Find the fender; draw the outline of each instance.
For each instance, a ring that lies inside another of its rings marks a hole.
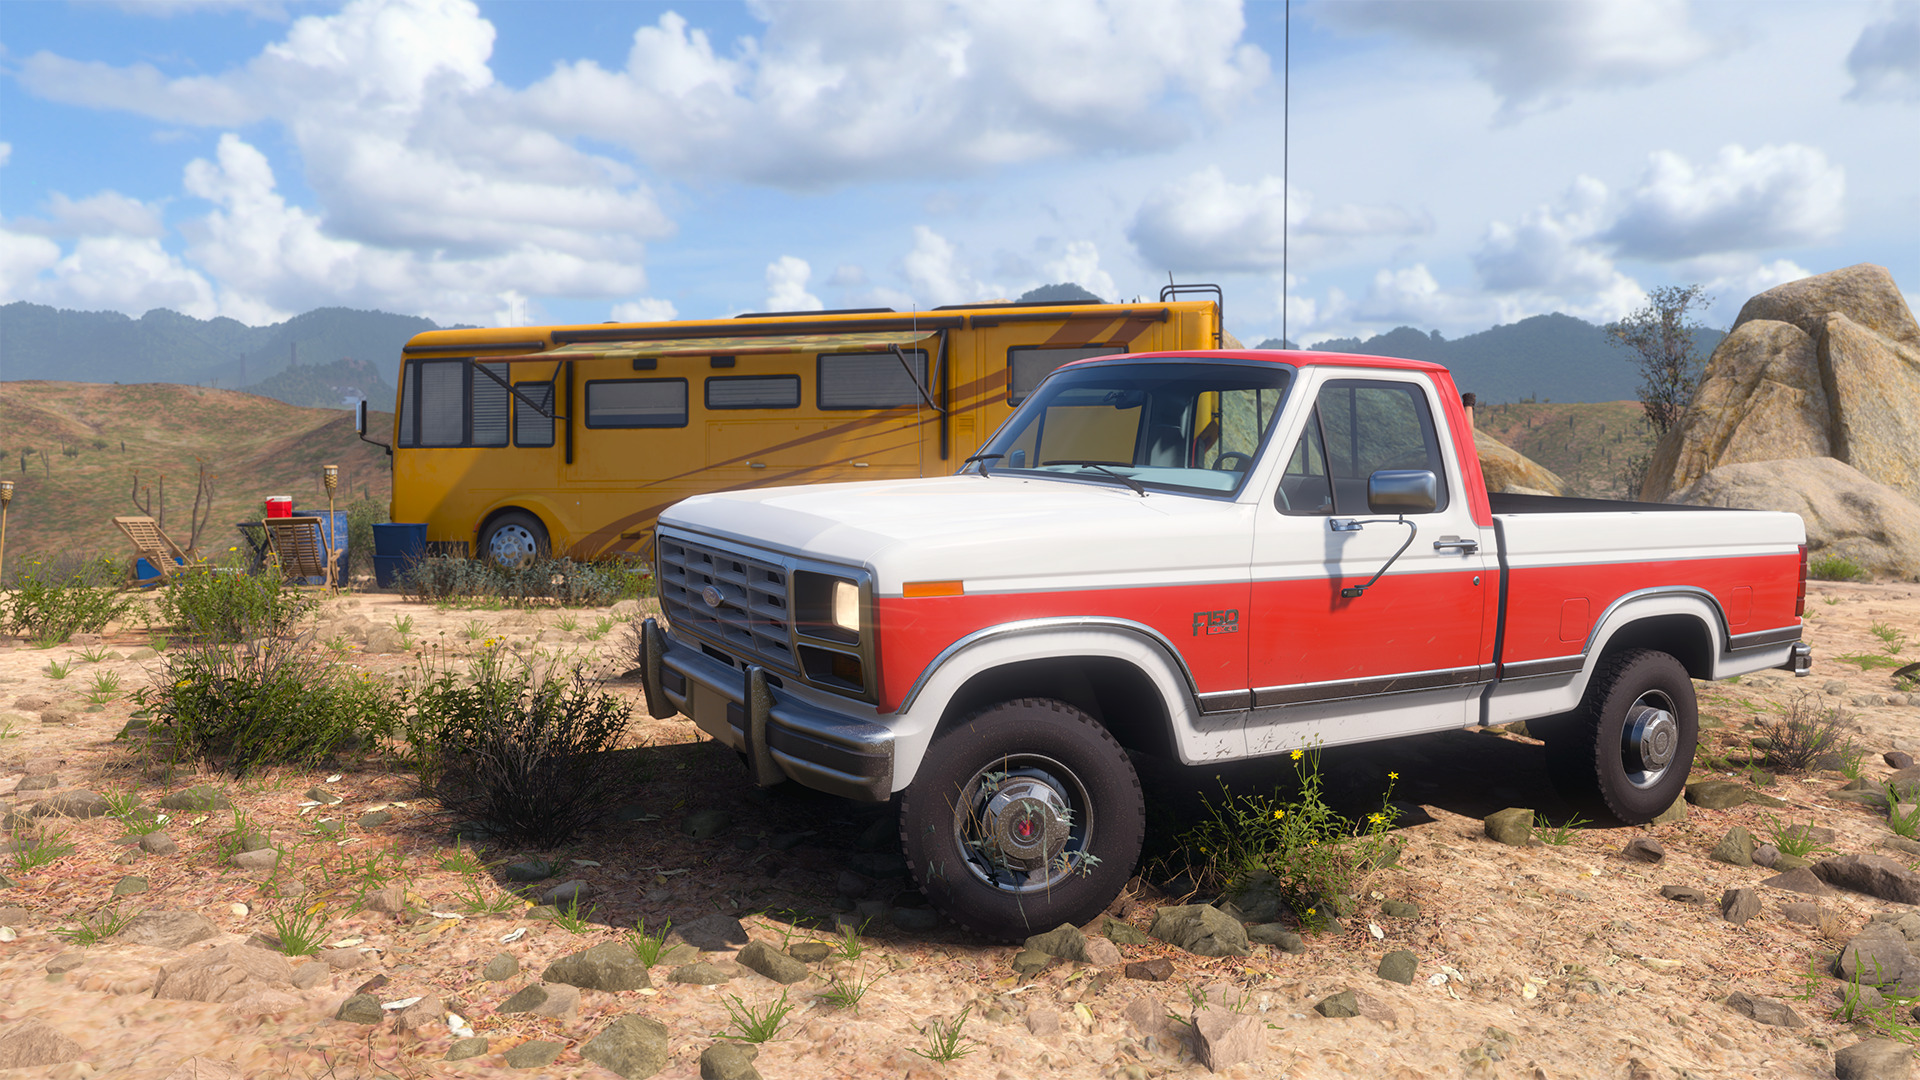
[[[1709,591],[1693,586],[1659,586],[1629,592],[1613,600],[1595,622],[1580,653],[1501,666],[1501,679],[1491,686],[1482,711],[1483,726],[1571,711],[1581,703],[1591,678],[1617,634],[1649,619],[1675,617],[1695,622],[1709,645],[1701,659],[1709,669],[1692,671],[1695,678],[1713,678],[1729,655],[1727,620],[1717,600]],[[1770,663],[1753,662],[1751,670],[1778,665],[1791,647],[1784,644],[1778,648],[1755,652],[1755,656],[1777,657]]]
[[[938,655],[908,691],[889,725],[896,735],[893,784],[897,791],[909,784],[956,695],[976,676],[1022,662],[1082,657],[1116,659],[1132,665],[1148,679],[1158,693],[1172,727],[1172,741],[1182,761],[1189,764],[1245,755],[1245,738],[1239,714],[1201,714],[1192,676],[1176,649],[1154,629],[1130,620],[1096,617],[1061,617],[1018,621],[977,630],[953,642]]]

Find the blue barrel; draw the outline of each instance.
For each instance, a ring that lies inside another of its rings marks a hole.
[[[327,547],[337,550],[335,581],[343,586],[346,582],[349,563],[348,540],[349,530],[348,515],[346,511],[295,509],[292,515],[298,517],[316,517],[321,519],[321,527]],[[317,577],[312,583],[318,583]]]
[[[428,526],[424,523],[377,523],[372,526],[375,550],[373,559],[377,584],[382,588],[394,588],[405,569],[424,556]]]

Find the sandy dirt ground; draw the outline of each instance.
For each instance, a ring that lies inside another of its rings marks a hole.
[[[44,818],[74,850],[47,865],[25,870],[1,856],[0,1026],[35,1017],[80,1045],[80,1060],[6,1073],[10,1077],[613,1077],[578,1051],[614,1017],[637,1013],[667,1025],[672,1055],[659,1076],[697,1077],[702,1052],[733,1027],[728,1006],[764,1008],[784,989],[751,971],[716,986],[676,985],[656,966],[651,990],[583,991],[578,1014],[558,1019],[497,1011],[554,958],[651,926],[725,913],[773,945],[835,938],[836,883],[847,868],[884,854],[887,812],[792,789],[754,789],[734,756],[678,718],[658,722],[637,708],[628,735],[647,763],[624,817],[556,852],[487,847],[479,874],[458,867],[449,818],[404,774],[367,759],[312,772],[161,771],[114,739],[134,712],[133,689],[166,676],[167,653],[149,654],[150,633],[137,618],[99,638],[46,649],[0,637],[0,804],[15,809],[70,789],[133,795],[148,804],[192,784],[214,784],[288,855],[272,875],[222,865],[217,850],[232,813],[173,814],[177,854],[143,855],[114,818]],[[1813,926],[1783,918],[1782,905],[1811,898],[1764,888],[1762,913],[1738,927],[1720,918],[1718,905],[1663,900],[1661,885],[1690,885],[1717,901],[1727,887],[1758,885],[1774,871],[1710,862],[1707,852],[1735,824],[1765,840],[1773,820],[1832,828],[1835,853],[1886,853],[1883,815],[1832,797],[1847,781],[1838,771],[1781,776],[1759,789],[1787,806],[1690,811],[1683,821],[1644,828],[1579,828],[1567,844],[1507,848],[1484,837],[1481,816],[1510,805],[1566,813],[1546,782],[1540,744],[1508,733],[1458,732],[1328,751],[1323,763],[1336,798],[1376,798],[1397,771],[1396,797],[1419,806],[1400,827],[1401,865],[1375,874],[1343,931],[1309,935],[1304,955],[1256,946],[1252,957],[1204,959],[1158,943],[1121,946],[1124,961],[1171,959],[1172,979],[1157,983],[1065,961],[1025,978],[1009,966],[1016,949],[971,939],[948,924],[922,932],[869,923],[861,956],[818,961],[809,980],[784,988],[793,1011],[755,1063],[763,1077],[1145,1077],[1204,1075],[1181,1024],[1196,998],[1224,999],[1263,1021],[1257,1059],[1223,1068],[1232,1077],[1790,1078],[1834,1076],[1833,1052],[1862,1034],[1832,1017],[1837,981],[1807,972],[1889,903],[1842,892],[1818,899],[1828,916]],[[1776,673],[1700,689],[1705,745],[1695,777],[1755,781],[1725,758],[1750,740],[1752,719],[1805,694],[1816,708],[1843,708],[1869,777],[1886,775],[1883,751],[1920,748],[1920,695],[1910,703],[1884,667],[1866,670],[1836,658],[1888,650],[1875,625],[1920,657],[1920,586],[1814,583],[1807,606],[1816,667],[1808,679]],[[428,663],[460,663],[487,647],[597,662],[611,692],[638,703],[622,630],[634,610],[445,610],[372,591],[328,600],[323,625],[388,627],[411,618],[404,652],[349,649],[343,662],[402,678]],[[320,904],[328,943],[352,955],[287,985],[225,1005],[154,998],[161,963],[272,930],[271,915]],[[578,935],[514,902],[502,914],[477,914],[467,900],[504,896],[503,863],[538,853],[592,887],[590,926]],[[186,910],[211,918],[222,934],[176,952],[106,940],[81,948],[55,932],[109,911]],[[334,1019],[341,1002],[367,983],[383,1003],[436,994],[490,1044],[479,1058],[442,1061],[455,1036],[443,1023],[408,1032]],[[1142,767],[1161,832],[1185,827],[1216,772]],[[1734,990],[1786,1000],[1809,1022],[1800,1028],[1762,1026],[1721,1004]],[[930,1025],[962,1014],[965,1056],[941,1065],[914,1054]],[[695,841],[676,827],[690,811],[718,808],[734,817],[721,836]],[[514,1070],[503,1053],[532,1038],[566,1045],[552,1064]],[[351,909],[369,882],[404,886],[406,913]],[[1382,955],[1400,948],[1420,958],[1411,986],[1376,976]],[[1657,866],[1627,861],[1616,853],[1636,835],[1655,836],[1670,854]],[[839,1009],[820,996],[834,978],[872,981],[856,1009]],[[1324,1019],[1313,1004],[1351,987],[1364,1015]],[[1145,883],[1124,918],[1145,928],[1162,896]],[[1253,790],[1274,763],[1221,771],[1237,790]],[[502,951],[517,958],[520,975],[494,983],[480,969]],[[148,891],[117,898],[113,890],[128,874],[146,878]],[[1385,900],[1416,902],[1418,918],[1386,918]],[[318,786],[345,801],[315,807],[305,793]],[[882,876],[870,896],[907,886]],[[385,869],[355,877],[378,852]]]

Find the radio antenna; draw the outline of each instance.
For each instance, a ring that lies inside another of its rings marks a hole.
[[[1289,255],[1288,244],[1290,225],[1290,174],[1289,170],[1290,130],[1290,22],[1291,0],[1286,0],[1283,21],[1283,222],[1282,348],[1294,348],[1288,334]]]

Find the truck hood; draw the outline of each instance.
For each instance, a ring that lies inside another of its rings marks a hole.
[[[1151,491],[1144,499],[1124,486],[1104,482],[967,475],[913,480],[829,484],[715,493],[688,498],[661,514],[661,524],[822,561],[869,567],[879,591],[892,595],[904,581],[966,579],[969,587],[1023,588],[1044,580],[1048,589],[1198,580],[1245,577],[1251,554],[1251,508],[1224,500]]]

